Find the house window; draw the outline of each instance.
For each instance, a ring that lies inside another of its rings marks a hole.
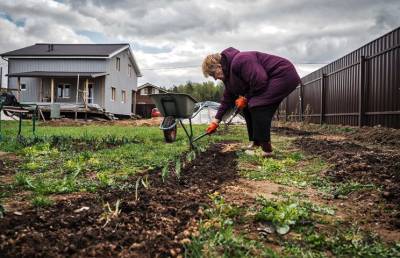
[[[69,84],[58,84],[57,87],[57,97],[60,98],[70,98],[70,89],[71,85]]]
[[[21,86],[20,87],[21,91],[26,91],[27,87],[26,89],[26,85],[27,84],[23,83],[19,85]],[[0,78],[0,80],[1,80],[1,79]]]
[[[152,94],[152,88],[147,88],[147,95]]]
[[[111,100],[114,101],[116,100],[116,88],[115,87],[111,87]]]
[[[120,71],[120,59],[118,56],[116,59],[116,70]]]
[[[128,64],[128,76],[131,77],[132,75],[132,65]]]
[[[124,90],[121,91],[122,98],[121,102],[124,103],[126,102],[126,91]]]

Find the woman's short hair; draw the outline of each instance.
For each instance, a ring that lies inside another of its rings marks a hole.
[[[215,71],[217,65],[221,63],[221,54],[219,53],[214,53],[216,54],[211,54],[207,56],[204,60],[202,65],[202,69],[203,73],[206,78],[210,75]]]

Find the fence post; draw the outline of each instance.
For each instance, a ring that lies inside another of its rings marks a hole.
[[[320,102],[320,124],[323,124],[324,120],[325,108],[325,89],[326,79],[327,75],[324,73],[321,78],[321,91]]]
[[[363,126],[365,123],[365,92],[366,72],[366,59],[365,55],[360,57],[359,76],[359,92],[358,104],[359,102],[358,109],[359,113],[358,118],[358,123],[359,127]]]

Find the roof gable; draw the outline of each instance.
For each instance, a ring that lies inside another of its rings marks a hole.
[[[1,54],[2,57],[17,58],[110,58],[122,52],[123,51],[128,50],[129,55],[135,71],[138,77],[142,76],[141,72],[133,54],[128,43],[112,44],[62,44],[42,43],[38,43],[34,45]]]
[[[129,44],[125,43],[121,44],[61,44],[43,43],[39,43],[27,47],[4,53],[0,56],[10,57],[27,56],[59,57],[57,56],[88,56],[109,57],[127,48],[129,48]]]

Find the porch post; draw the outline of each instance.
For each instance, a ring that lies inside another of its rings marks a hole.
[[[39,88],[40,86],[39,93],[39,102],[42,102],[43,100],[43,78],[40,78],[40,84]]]
[[[78,118],[78,112],[79,106],[78,108],[79,94],[79,74],[78,72],[78,77],[76,81],[76,87],[75,102],[76,106],[75,104],[75,120],[79,119]]]
[[[54,78],[51,78],[51,94],[50,98],[51,100],[51,104],[55,103],[54,102]]]
[[[17,77],[17,98],[20,103],[21,100],[21,84],[20,77]]]
[[[87,109],[88,105],[88,101],[89,91],[88,87],[89,83],[89,79],[87,78],[85,82],[85,109]]]

